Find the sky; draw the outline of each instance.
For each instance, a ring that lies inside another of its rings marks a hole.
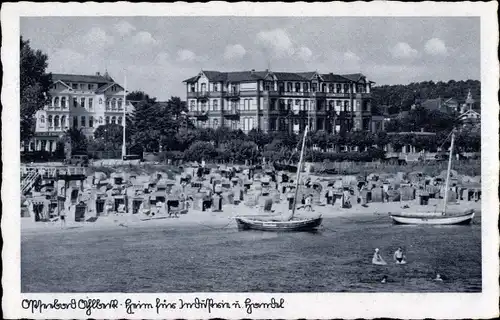
[[[237,17],[21,17],[20,32],[23,38],[30,40],[31,46],[48,54],[49,60],[48,72],[59,73],[93,74],[107,70],[116,82],[123,84],[126,76],[128,90],[142,90],[160,100],[166,100],[173,96],[178,96],[185,100],[186,90],[182,81],[196,75],[202,70],[231,71],[251,70],[294,71],[314,71],[337,74],[362,73],[377,85],[392,84],[405,84],[421,81],[480,80],[480,29],[479,18],[470,17]]]

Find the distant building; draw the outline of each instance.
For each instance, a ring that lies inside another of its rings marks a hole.
[[[479,112],[475,110],[474,109],[475,100],[472,97],[471,91],[469,90],[467,97],[464,104],[462,106],[460,112],[460,119],[464,125],[475,125],[480,123],[481,117]]]
[[[113,80],[107,72],[103,75],[97,73],[93,75],[52,74],[53,83],[50,92],[52,98],[49,104],[35,113],[36,123],[34,137],[26,147],[30,151],[55,151],[57,140],[64,135],[64,132],[71,128],[78,128],[87,136],[91,136],[98,126],[110,123],[123,124],[124,102],[124,88]],[[132,108],[128,107],[126,113],[133,112]],[[127,106],[131,106],[128,101]]]
[[[458,112],[459,110],[459,105],[456,99],[452,98],[445,99],[441,98],[438,98],[434,99],[428,99],[421,102],[420,105],[424,108],[430,111],[440,111],[446,113],[451,113]]]
[[[259,129],[265,132],[285,131],[297,133],[303,131],[308,122],[312,131],[321,130],[332,132],[359,130],[375,131],[384,129],[383,119],[373,118],[371,110],[371,87],[373,83],[361,74],[337,75],[332,73],[324,74],[313,72],[279,72],[250,70],[233,72],[202,71],[197,75],[183,81],[186,85],[187,104],[189,114],[197,127],[208,128],[217,128],[222,126],[247,132],[253,129]]]

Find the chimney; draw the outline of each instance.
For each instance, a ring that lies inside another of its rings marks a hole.
[[[251,74],[254,74],[255,73],[255,69],[251,69]]]
[[[100,76],[100,72],[96,72],[96,76]]]

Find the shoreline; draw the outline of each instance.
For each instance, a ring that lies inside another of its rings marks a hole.
[[[95,222],[74,222],[68,223],[62,229],[60,221],[50,222],[35,222],[27,218],[21,218],[21,236],[36,234],[76,232],[86,232],[94,230],[98,231],[124,229],[145,229],[165,226],[170,227],[189,227],[202,226],[213,229],[220,229],[229,228],[232,223],[236,229],[235,216],[280,215],[279,212],[284,215],[288,214],[285,202],[273,205],[276,211],[272,213],[265,213],[258,208],[251,208],[244,205],[225,205],[222,212],[190,210],[187,214],[182,214],[177,218],[165,218],[143,221],[139,215],[125,215],[119,216],[115,215],[99,217]],[[326,219],[344,218],[349,219],[360,219],[386,216],[389,223],[389,214],[399,212],[424,212],[440,210],[441,199],[431,199],[428,205],[417,205],[414,201],[375,203],[368,203],[366,208],[358,204],[348,209],[337,206],[314,206],[314,211],[310,212],[298,210],[296,216],[305,217],[311,217],[320,215]],[[481,202],[463,202],[455,204],[449,204],[448,209],[450,213],[474,209],[478,214],[481,210]],[[403,209],[404,205],[408,204],[409,208]]]

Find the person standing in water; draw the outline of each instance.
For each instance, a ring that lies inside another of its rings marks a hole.
[[[379,252],[379,250],[380,249],[376,248],[372,259],[372,264],[381,265],[385,265],[387,264]]]
[[[401,247],[397,247],[399,248],[394,252],[394,260],[395,260],[397,264],[401,264],[405,263],[405,256],[403,252]]]

